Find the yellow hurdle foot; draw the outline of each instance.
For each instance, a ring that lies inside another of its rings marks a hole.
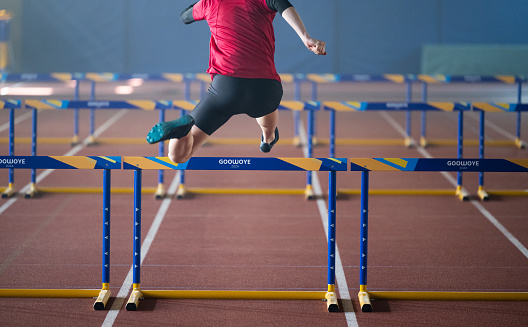
[[[185,198],[187,192],[185,186],[182,184],[181,183],[178,187],[176,194],[176,198],[179,199],[181,199]]]
[[[88,138],[88,142],[87,145],[89,146],[94,145],[96,144],[96,140],[94,136],[92,135],[91,134]]]
[[[71,146],[74,146],[79,144],[79,142],[78,135],[74,135],[70,143]]]
[[[31,183],[30,189],[25,193],[25,198],[34,198],[39,192],[35,183]]]
[[[358,295],[359,300],[362,312],[372,312],[372,307],[369,295],[367,292],[359,292]]]
[[[469,193],[460,186],[458,186],[455,193],[458,198],[462,201],[466,201],[469,200]]]
[[[139,300],[143,297],[142,292],[139,290],[133,290],[129,299],[126,306],[126,310],[129,311],[136,311],[139,304]]]
[[[421,137],[420,139],[420,143],[421,147],[426,148],[428,146],[428,142],[426,138],[425,137]]]
[[[516,147],[520,149],[523,149],[527,147],[527,146],[526,142],[522,141],[518,138],[516,138],[515,143]]]
[[[154,196],[156,200],[159,200],[164,198],[165,196],[165,192],[164,185],[160,183],[159,183],[154,193]]]
[[[101,291],[94,304],[94,310],[103,310],[106,306],[111,294],[110,290],[101,290]]]
[[[3,191],[1,197],[4,198],[9,198],[13,196],[15,192],[14,185],[10,183],[8,187]]]
[[[411,140],[413,139],[409,137],[406,137],[404,141],[404,145],[409,148],[412,147],[414,147],[416,145],[414,141],[415,140]]]
[[[482,186],[479,186],[478,193],[479,198],[483,201],[488,201],[489,199],[489,194],[484,190]]]
[[[311,185],[307,185],[306,187],[305,194],[305,199],[308,200],[313,200],[314,198],[314,193]]]
[[[339,309],[337,298],[334,292],[327,292],[325,297],[327,301],[327,308],[329,312],[337,312]]]
[[[302,144],[299,137],[297,136],[296,135],[293,139],[292,144],[297,147],[301,147],[302,145]]]

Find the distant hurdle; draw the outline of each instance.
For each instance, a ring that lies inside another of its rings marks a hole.
[[[371,299],[396,300],[463,300],[467,301],[480,300],[492,300],[496,301],[515,300],[528,301],[528,292],[431,292],[395,291],[391,292],[381,291],[367,291],[368,229],[368,221],[369,207],[368,203],[369,187],[369,173],[373,171],[420,172],[462,171],[467,172],[528,172],[528,159],[507,160],[503,159],[430,159],[394,158],[352,159],[350,161],[350,171],[361,171],[361,197],[360,250],[359,292],[358,296],[363,313],[373,311]]]
[[[0,156],[0,169],[90,169],[103,170],[103,226],[102,249],[102,290],[74,289],[0,289],[0,297],[23,297],[46,298],[77,298],[92,297],[96,299],[94,306],[94,310],[103,310],[111,296],[110,287],[110,215],[111,203],[110,199],[111,177],[111,170],[121,169],[121,157],[69,156],[52,156],[46,157],[40,156]]]
[[[174,164],[168,158],[145,157],[123,157],[123,170],[134,170],[134,207],[133,282],[133,291],[126,306],[127,311],[135,311],[141,298],[178,298],[221,299],[256,299],[295,300],[307,299],[327,300],[327,310],[333,312],[338,310],[337,298],[335,294],[335,243],[336,231],[335,227],[336,221],[336,172],[348,170],[346,159],[322,158],[249,158],[194,157],[184,164]],[[140,288],[141,250],[141,187],[142,171],[148,169],[199,170],[230,170],[281,171],[329,171],[328,226],[328,262],[327,291],[238,291],[190,290],[145,290]]]

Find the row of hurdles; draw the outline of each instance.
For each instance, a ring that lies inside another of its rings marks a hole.
[[[518,103],[478,103],[456,102],[393,102],[315,101],[283,101],[278,109],[296,112],[307,111],[307,156],[312,158],[315,135],[315,112],[321,110],[330,111],[329,142],[329,157],[335,157],[336,144],[340,142],[336,138],[336,112],[364,112],[371,111],[410,112],[414,111],[429,112],[458,112],[457,158],[462,160],[464,141],[463,137],[464,123],[464,112],[474,111],[478,112],[480,121],[479,128],[479,158],[484,160],[485,144],[485,112],[495,112],[518,113],[519,117],[522,112],[528,111],[528,104]],[[174,100],[157,100],[105,101],[104,100],[90,101],[60,100],[49,99],[45,100],[0,100],[0,109],[10,109],[9,124],[9,155],[14,155],[15,137],[14,109],[31,109],[33,114],[32,133],[32,155],[37,155],[37,110],[70,110],[89,109],[93,110],[124,109],[159,111],[159,122],[165,121],[165,110],[179,110],[182,114],[193,109],[198,101]],[[462,173],[458,172],[456,191],[442,190],[432,194],[454,194],[462,200],[467,200],[470,194],[462,187]],[[165,195],[163,172],[158,173],[158,187],[152,191],[157,199],[162,199]],[[484,188],[484,174],[482,171],[479,175],[479,185],[477,193],[482,200],[489,200],[489,193]],[[9,186],[2,192],[2,197],[10,197],[15,193],[13,171],[10,169]],[[306,199],[313,199],[311,175],[307,173],[306,186],[304,192]],[[32,174],[31,187],[25,196],[32,197],[38,192],[34,173]],[[179,198],[184,198],[187,192],[182,174],[180,186],[177,192]],[[528,195],[525,191],[510,191],[494,191],[495,194],[501,194]],[[158,156],[165,156],[164,142],[158,145]],[[409,132],[404,143],[407,147],[412,145]],[[524,143],[518,138],[514,143],[520,148],[524,148]],[[344,190],[343,193],[357,193],[357,191]],[[353,144],[344,140],[340,144]]]
[[[338,311],[338,303],[336,293],[336,220],[337,172],[361,172],[361,183],[360,242],[360,275],[358,296],[363,312],[372,312],[371,299],[442,300],[528,300],[528,292],[385,292],[367,291],[367,273],[369,193],[369,175],[370,171],[423,172],[461,171],[468,172],[528,172],[528,159],[427,159],[405,158],[303,158],[195,157],[182,164],[175,164],[165,157],[114,157],[92,156],[0,156],[0,169],[94,169],[103,170],[103,227],[102,250],[102,289],[0,289],[0,297],[67,298],[95,297],[94,310],[104,309],[111,295],[110,288],[110,218],[111,170],[134,170],[134,200],[133,217],[134,231],[132,268],[133,266],[133,288],[125,309],[131,311],[136,310],[142,298],[209,299],[326,300],[328,312]],[[211,290],[146,290],[141,287],[141,260],[142,170],[214,170],[237,171],[249,170],[258,171],[281,171],[328,172],[328,259],[326,291],[233,291]]]
[[[280,74],[281,80],[285,83],[294,83],[294,101],[301,101],[303,97],[301,93],[301,86],[306,83],[311,83],[311,101],[319,101],[318,92],[318,84],[350,83],[385,83],[406,84],[405,94],[406,102],[412,102],[413,88],[414,83],[421,83],[422,87],[421,103],[428,102],[428,85],[463,84],[503,84],[516,85],[517,93],[516,92],[517,103],[522,103],[522,84],[527,81],[527,76],[495,75],[488,76],[472,75],[434,75],[412,74],[383,74],[379,75],[357,74]],[[134,73],[130,74],[116,73],[92,73],[51,73],[47,74],[25,73],[5,73],[0,75],[0,81],[4,83],[15,82],[31,83],[46,82],[75,82],[73,100],[80,100],[80,88],[81,82],[90,82],[90,101],[96,100],[96,83],[133,81],[159,81],[184,84],[184,101],[191,101],[191,90],[193,82],[199,82],[201,97],[205,92],[206,84],[210,82],[210,75],[203,73],[159,73],[155,74],[145,73]],[[426,111],[422,111],[420,143],[424,147],[430,142],[426,137],[427,126],[426,121]],[[527,146],[521,139],[521,113],[517,112],[517,127],[515,145],[519,147]],[[411,115],[407,110],[406,125],[406,135],[405,143],[409,145],[411,141]],[[76,109],[74,119],[74,135],[71,143],[78,143],[79,117]],[[294,137],[293,144],[299,144],[299,114],[295,112]],[[92,107],[90,118],[90,142],[96,142],[93,135],[94,129],[95,111]]]

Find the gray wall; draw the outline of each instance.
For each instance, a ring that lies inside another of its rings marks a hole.
[[[295,73],[299,72],[380,74],[387,73],[419,73],[422,47],[429,44],[528,44],[528,0],[520,0],[291,0],[301,15],[311,35],[327,41],[327,57],[318,57],[305,50],[296,35],[278,15],[275,21],[277,45],[276,56],[277,68],[280,73]],[[203,72],[207,68],[209,33],[206,22],[184,25],[179,20],[179,13],[194,0],[0,0],[0,9],[8,9],[15,15],[11,23],[12,66],[9,71],[42,73],[53,72],[111,72],[134,73],[184,72]]]

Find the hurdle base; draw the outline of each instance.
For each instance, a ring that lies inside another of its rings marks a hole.
[[[482,186],[479,186],[478,190],[478,194],[479,198],[483,201],[488,201],[489,199],[489,194],[484,190]]]
[[[160,200],[164,198],[166,193],[164,187],[165,186],[161,183],[158,183],[158,185],[154,193],[154,197],[156,200]]]
[[[97,142],[94,136],[93,135],[89,135],[87,141],[87,143],[86,143],[88,146],[92,146],[97,144]]]
[[[142,292],[139,290],[133,290],[126,305],[126,310],[129,311],[136,311],[139,304],[139,301],[143,296]]]
[[[336,312],[340,309],[339,308],[336,295],[335,292],[327,292],[325,297],[326,299],[327,304],[327,308],[328,312]]]
[[[523,141],[518,138],[516,138],[515,141],[515,146],[519,149],[525,149],[527,147],[527,143]]]
[[[184,185],[182,184],[180,184],[176,192],[176,198],[178,199],[182,199],[186,197],[187,193],[187,191]]]
[[[414,147],[416,146],[415,142],[412,138],[408,137],[406,137],[404,141],[404,145],[409,148]]]
[[[292,141],[292,144],[297,147],[301,147],[302,145],[301,140],[300,142],[300,138],[299,136],[295,136]]]
[[[25,194],[24,198],[32,198],[36,197],[39,193],[39,191],[35,183],[31,183],[30,188]]]
[[[360,304],[360,305],[362,312],[372,312],[372,306],[369,294],[368,292],[360,292],[358,293],[358,297]]]
[[[315,197],[314,191],[313,190],[312,185],[307,185],[306,188],[304,195],[305,193],[305,199],[308,200],[313,200]]]
[[[424,148],[425,148],[429,145],[428,141],[425,137],[421,137],[420,140],[420,146]]]
[[[458,186],[455,193],[456,195],[461,201],[465,201],[469,200],[469,193],[464,189],[460,186]]]
[[[101,290],[94,304],[94,310],[103,310],[106,306],[111,294],[110,290],[106,290],[104,289],[102,290]]]
[[[8,187],[2,192],[1,197],[2,198],[8,198],[12,197],[15,193],[14,185],[10,183]]]
[[[71,146],[75,146],[79,144],[79,139],[78,135],[74,135],[71,140],[70,143]]]

